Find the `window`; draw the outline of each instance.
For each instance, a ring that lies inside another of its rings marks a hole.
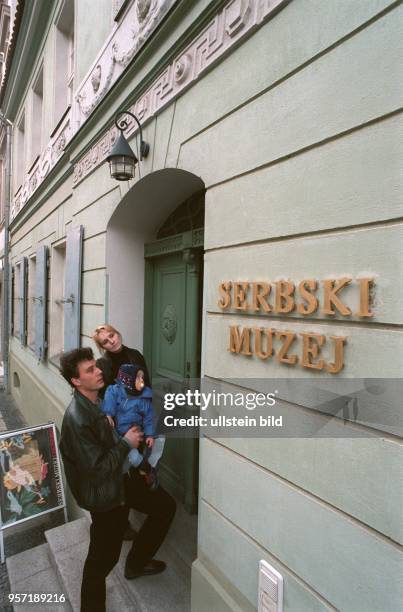
[[[28,294],[27,317],[27,333],[28,331],[27,339],[28,345],[31,349],[35,349],[35,305],[36,271],[36,257],[32,256],[29,260],[28,271]]]
[[[58,364],[60,352],[71,350],[80,346],[81,302],[81,265],[83,234],[83,226],[69,227],[65,242],[53,246],[51,261],[51,274],[50,278],[51,288],[49,329],[50,343],[49,350],[50,358],[53,362]]]
[[[20,264],[19,272],[20,276],[19,299],[19,336],[21,345],[26,345],[27,341],[27,281],[28,261],[26,257],[23,257]]]
[[[73,99],[74,70],[74,32],[72,31],[69,36],[67,42],[68,46],[67,83],[67,105],[71,106]]]
[[[14,268],[14,273],[12,281],[13,308],[12,310],[13,316],[13,335],[17,338],[19,338],[20,330],[20,314],[19,301],[20,276],[21,272],[19,263]]]
[[[4,158],[0,152],[0,228],[4,219],[4,214],[5,194],[5,173]]]
[[[68,106],[71,105],[73,98],[74,74],[74,0],[65,0],[56,23],[55,43],[56,47],[55,78],[55,93],[54,122],[56,126],[64,114]]]
[[[9,334],[11,337],[14,333],[14,314],[15,310],[14,306],[14,291],[15,287],[14,282],[15,269],[10,262],[9,267],[9,293],[8,297],[9,301],[9,319],[8,323],[9,325]]]
[[[42,151],[43,143],[43,66],[40,70],[32,89],[32,115],[31,124],[32,128],[31,133],[31,165]]]
[[[16,170],[15,175],[15,180],[14,191],[17,191],[24,181],[26,168],[25,151],[25,114],[23,114],[20,120],[17,124],[15,146],[16,144],[15,162],[15,166]]]
[[[50,334],[49,352],[50,358],[57,362],[60,354],[63,350],[64,338],[64,305],[63,301],[65,294],[65,273],[66,251],[66,242],[53,247],[51,258],[51,275],[50,279],[51,287],[51,294],[49,318],[50,330]]]
[[[4,219],[4,211],[6,195],[5,187],[6,179],[6,156],[7,158],[6,149],[6,131],[4,127],[0,127],[0,228]]]
[[[35,306],[34,310],[35,324],[35,344],[34,342],[35,353],[39,361],[43,361],[46,358],[48,345],[47,340],[48,336],[47,332],[49,325],[47,318],[47,313],[49,312],[48,303],[49,299],[48,292],[48,249],[47,245],[42,245],[36,250],[35,261],[36,274],[35,279]]]

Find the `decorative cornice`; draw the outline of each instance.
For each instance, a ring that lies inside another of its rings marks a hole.
[[[80,128],[112,86],[161,21],[169,9],[178,0],[134,0],[122,21],[114,30],[94,63],[92,68],[75,93],[75,102],[53,134],[45,149],[41,154],[39,159],[26,175],[22,187],[12,203],[10,214],[11,221],[18,214],[57,162],[69,141]],[[114,134],[108,137],[108,150],[114,140]],[[100,151],[104,151],[101,138]],[[23,0],[19,0],[19,6],[23,6]]]
[[[229,49],[260,26],[280,8],[290,0],[231,0],[226,5],[197,37],[194,41],[185,48],[162,72],[154,82],[138,99],[128,110],[135,114],[142,124],[153,117],[186,88],[202,76],[212,65],[220,60]],[[112,126],[74,167],[73,186],[77,185],[96,167],[104,161],[116,138],[117,129]],[[126,133],[129,137],[138,128],[133,120]]]
[[[15,218],[60,158],[66,146],[90,115],[177,0],[133,0],[132,5],[127,9],[121,22],[112,33],[86,77],[76,92],[73,107],[63,119],[43,152],[28,174],[11,207],[11,221]],[[229,50],[269,19],[278,10],[287,4],[290,0],[229,0],[197,37],[168,64],[152,84],[129,109],[143,124],[159,112],[185,89],[198,79],[214,64],[221,60]],[[77,185],[100,164],[104,162],[117,136],[117,129],[113,125],[74,166],[73,186]],[[136,131],[137,126],[133,120],[127,132],[128,137]]]
[[[25,0],[17,0],[14,11],[14,20],[12,24],[10,24],[10,32],[8,44],[7,55],[5,58],[5,65],[3,68],[3,72],[2,81],[0,85],[1,92],[0,93],[0,105],[2,104],[7,81],[9,74],[11,65],[13,58],[24,10],[25,4]]]

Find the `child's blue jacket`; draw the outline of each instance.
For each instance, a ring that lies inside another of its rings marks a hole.
[[[117,432],[121,435],[125,434],[132,425],[139,425],[144,432],[145,437],[154,437],[152,398],[152,391],[150,387],[145,387],[140,395],[134,396],[127,393],[123,384],[119,381],[107,388],[101,408],[104,413],[114,418]]]

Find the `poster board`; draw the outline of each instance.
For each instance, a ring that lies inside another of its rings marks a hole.
[[[66,507],[65,498],[55,426],[53,422],[42,425],[18,429],[0,434],[0,502],[1,562],[4,562],[4,554],[3,531],[8,528],[42,515]]]

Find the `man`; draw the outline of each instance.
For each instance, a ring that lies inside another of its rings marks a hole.
[[[123,463],[131,448],[137,448],[144,434],[135,426],[120,438],[98,406],[98,393],[104,384],[102,372],[96,365],[91,348],[79,348],[62,355],[60,362],[60,372],[74,390],[73,398],[65,413],[61,432],[60,447],[67,480],[73,495],[80,506],[90,511],[92,520],[88,555],[85,561],[81,591],[81,612],[105,612],[106,577],[118,561],[130,506],[148,515],[127,557],[124,576],[129,579],[160,573],[165,569],[165,562],[152,559],[165,537],[175,513],[175,501],[160,486],[154,491],[149,490],[144,479],[134,468],[127,474],[122,473]]]

